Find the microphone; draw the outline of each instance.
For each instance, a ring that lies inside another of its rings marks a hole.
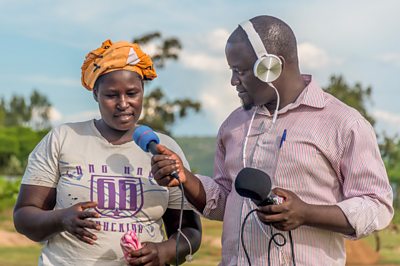
[[[133,134],[133,139],[136,144],[144,151],[146,152],[150,152],[154,155],[158,155],[159,153],[157,150],[156,145],[160,143],[159,137],[155,133],[150,127],[143,125],[141,125],[136,128]],[[170,175],[176,179],[180,180],[179,179],[178,173],[174,170]]]
[[[281,203],[280,197],[271,194],[271,179],[268,174],[258,169],[246,167],[245,166],[238,174],[235,181],[235,188],[238,194],[243,197],[249,198],[258,206],[262,206]]]

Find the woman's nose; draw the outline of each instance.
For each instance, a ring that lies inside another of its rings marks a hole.
[[[123,95],[119,97],[117,107],[121,109],[124,109],[128,107],[128,102],[126,96]]]

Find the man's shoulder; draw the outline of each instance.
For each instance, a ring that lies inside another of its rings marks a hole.
[[[357,121],[364,120],[368,122],[364,116],[356,109],[348,105],[334,96],[326,92],[325,93],[326,101],[326,105],[324,109],[327,117],[328,121],[335,123],[338,123],[344,125],[350,125]]]

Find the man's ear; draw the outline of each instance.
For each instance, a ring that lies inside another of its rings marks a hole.
[[[93,91],[93,97],[96,102],[98,102],[98,92],[97,88],[94,88]]]

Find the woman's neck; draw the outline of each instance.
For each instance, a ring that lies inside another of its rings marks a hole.
[[[120,145],[131,141],[132,139],[132,135],[133,129],[124,131],[114,129],[109,126],[105,123],[103,119],[99,119],[94,121],[96,127],[102,136],[110,143],[116,145]]]

